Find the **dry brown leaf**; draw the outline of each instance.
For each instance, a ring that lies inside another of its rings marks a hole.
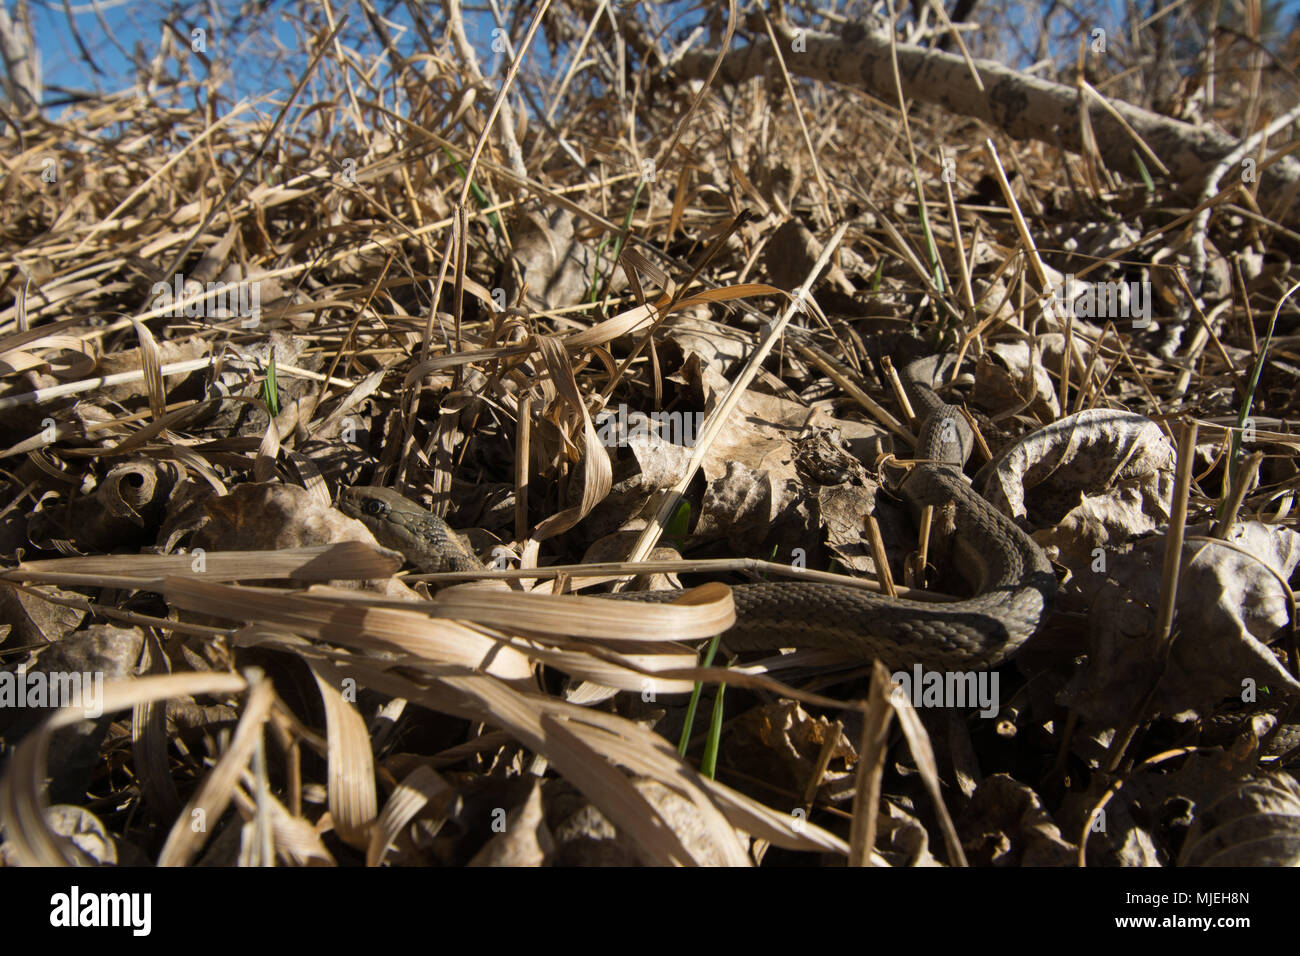
[[[1201,540],[1185,540],[1174,627],[1176,635],[1167,667],[1159,666],[1160,650],[1154,632],[1154,612],[1160,593],[1165,540],[1161,535],[1140,543],[1131,554],[1108,557],[1103,575],[1111,582],[1101,588],[1091,607],[1089,661],[1064,690],[1063,701],[1101,726],[1113,726],[1127,717],[1133,706],[1155,684],[1149,712],[1186,720],[1194,713],[1209,714],[1224,697],[1255,700],[1267,689],[1284,697],[1300,694],[1300,685],[1264,641],[1275,638],[1294,610],[1278,579],[1286,580],[1300,561],[1300,536],[1289,529],[1246,522],[1235,525],[1229,541],[1243,551]]]

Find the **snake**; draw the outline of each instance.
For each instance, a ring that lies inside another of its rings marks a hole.
[[[1056,591],[1056,576],[1041,547],[1010,518],[996,509],[969,485],[961,473],[974,444],[972,429],[958,407],[944,402],[933,388],[935,376],[951,364],[952,356],[930,356],[907,365],[902,383],[921,424],[915,451],[916,462],[898,484],[898,493],[916,514],[926,506],[951,506],[954,559],[974,593],[966,599],[940,603],[894,597],[843,584],[790,580],[731,585],[737,621],[723,636],[731,651],[772,651],[787,647],[837,651],[867,663],[877,659],[890,669],[918,666],[940,670],[978,670],[997,666],[1010,659],[1038,628]],[[362,522],[381,545],[401,552],[411,564],[426,572],[485,570],[484,566],[445,521],[389,488],[359,485],[341,488],[337,505],[343,513]],[[671,590],[605,596],[663,603],[682,592]]]

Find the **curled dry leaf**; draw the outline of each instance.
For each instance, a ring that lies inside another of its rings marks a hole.
[[[1041,350],[1031,350],[1026,342],[999,342],[990,346],[980,358],[976,368],[976,386],[975,401],[982,407],[991,411],[1024,412],[1040,416],[1047,420],[1055,420],[1060,412],[1059,403],[1052,379],[1044,365]]]
[[[1300,786],[1290,774],[1276,772],[1236,784],[1198,808],[1192,827],[1185,840],[1179,860],[1179,866],[1300,866]]]
[[[612,484],[612,470],[609,455],[599,438],[574,376],[574,370],[570,357],[558,339],[547,336],[539,339],[539,348],[557,398],[555,405],[556,414],[569,425],[568,434],[579,455],[581,479],[579,503],[552,515],[538,524],[531,535],[539,541],[570,529],[590,512],[609,492]]]
[[[933,856],[929,848],[929,834],[925,827],[916,816],[897,806],[891,801],[886,801],[877,819],[877,835],[875,852],[883,862],[895,867],[939,867],[944,865]],[[881,862],[873,859],[877,866]]]
[[[979,784],[958,824],[967,854],[975,865],[1067,866],[1072,864],[1076,850],[1064,837],[1034,790],[1007,774],[992,774]]]
[[[111,469],[97,490],[97,499],[107,513],[119,518],[125,518],[140,527],[155,526],[179,478],[178,472],[173,463],[142,460],[117,465]]]
[[[1040,544],[1058,548],[1061,562],[1077,571],[1092,560],[1096,548],[1110,548],[1167,523],[1172,492],[1174,451],[1158,425],[1141,415],[1108,409],[1093,409],[1063,418],[1015,443],[982,469],[975,479],[976,488],[996,507],[1017,518],[1025,518],[1030,510],[1041,516],[1032,523],[1045,529],[1033,535]]]
[[[725,754],[728,764],[750,777],[764,781],[791,794],[804,794],[810,785],[825,749],[830,749],[826,768],[819,778],[818,797],[833,803],[853,799],[857,751],[838,723],[823,717],[812,717],[797,701],[783,700],[750,710],[737,721]]]
[[[179,477],[179,470],[174,462],[157,462],[147,458],[140,458],[114,466],[90,497],[75,493],[46,497],[40,510],[30,517],[28,532],[36,540],[48,537],[54,539],[67,535],[78,550],[89,553],[119,551],[149,543],[149,534],[161,519]]]
[[[1265,642],[1276,637],[1290,615],[1289,600],[1278,579],[1286,580],[1300,561],[1300,534],[1285,528],[1244,521],[1234,526],[1230,540],[1239,550],[1202,540],[1185,540],[1174,624],[1175,639],[1166,669],[1160,667],[1160,647],[1154,634],[1155,611],[1160,595],[1165,539],[1162,535],[1143,541],[1129,554],[1107,559],[1105,579],[1089,612],[1090,638],[1088,665],[1068,684],[1061,700],[1104,727],[1123,720],[1154,684],[1149,713],[1185,719],[1193,713],[1208,714],[1224,698],[1260,693],[1264,687],[1283,695],[1300,695],[1300,686]]]

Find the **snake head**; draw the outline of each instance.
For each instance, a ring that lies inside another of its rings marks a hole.
[[[338,495],[338,508],[349,516],[367,523],[366,518],[385,520],[391,516],[393,493],[385,489],[374,487],[359,486],[342,488]]]
[[[365,525],[381,545],[402,552],[410,562],[425,572],[476,572],[484,569],[472,551],[442,519],[391,489],[374,486],[354,486],[340,489],[338,500],[339,510]]]

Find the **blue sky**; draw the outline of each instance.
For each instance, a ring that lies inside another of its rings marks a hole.
[[[58,96],[47,88],[57,86],[82,90],[118,91],[130,85],[134,75],[128,55],[138,47],[149,57],[157,52],[161,39],[159,15],[169,8],[162,3],[133,0],[100,0],[98,16],[91,2],[73,2],[71,7],[76,30],[100,72],[91,69],[82,58],[62,0],[31,0],[48,101]],[[223,0],[189,5],[195,13],[193,23],[207,26],[209,52],[229,63],[258,62],[259,70],[235,71],[228,94],[236,98],[287,88],[289,72],[306,61],[300,54],[267,73],[264,60],[248,51],[226,50],[222,30],[238,12],[242,4]],[[269,0],[273,11],[269,18],[276,39],[291,49],[296,49],[299,35],[282,14],[291,8],[278,0]],[[487,56],[492,22],[487,13],[470,13],[467,18],[471,39]],[[1283,0],[1283,7],[1293,18],[1300,14],[1300,0]],[[365,29],[364,19],[359,10],[352,11],[350,26]],[[208,22],[207,11],[213,9],[228,20],[214,24]],[[346,0],[340,0],[333,8],[340,12],[350,9]],[[408,15],[402,6],[393,16],[402,23]],[[269,45],[270,37],[257,36],[252,42]],[[1036,4],[1025,5],[1032,19],[1038,9]],[[466,0],[466,6],[475,5],[475,0]],[[535,46],[544,55],[544,45]]]
[[[45,86],[109,92],[130,87],[136,74],[130,58],[138,48],[149,58],[156,54],[164,37],[160,16],[170,11],[165,3],[134,0],[100,0],[98,15],[94,4],[80,0],[72,5],[75,34],[61,0],[31,0]],[[292,87],[291,71],[295,79],[308,58],[298,53],[303,32],[285,16],[295,10],[279,0],[270,0],[271,13],[262,20],[272,26],[273,38],[293,53],[267,75],[264,59],[245,51],[226,49],[224,32],[243,6],[250,8],[255,4],[213,0],[183,6],[194,15],[178,22],[207,29],[206,43],[209,55],[233,64],[257,62],[258,70],[231,71],[235,98]],[[491,65],[490,34],[493,23],[488,13],[467,11],[466,22],[470,38],[482,51],[485,70]],[[361,10],[342,0],[332,6],[337,15],[349,14],[349,29],[362,31],[373,42]],[[400,6],[391,18],[399,24],[409,25],[409,14]],[[400,48],[408,51],[418,40],[408,29]],[[272,38],[260,34],[251,41],[266,50]],[[88,50],[98,70],[87,65],[81,54],[82,47]],[[207,13],[216,9],[219,19],[213,24]],[[313,4],[309,8],[319,17],[320,6]],[[466,0],[465,7],[476,6],[475,0]],[[538,47],[543,58],[547,54],[544,45]],[[56,99],[58,94],[47,92],[47,99]]]

